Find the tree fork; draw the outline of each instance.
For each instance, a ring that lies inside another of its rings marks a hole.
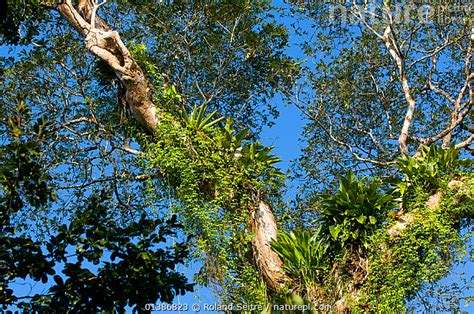
[[[111,30],[105,22],[95,13],[99,5],[95,0],[79,0],[77,11],[70,0],[57,1],[54,7],[62,17],[66,19],[70,25],[84,37],[86,48],[109,65],[123,84],[126,92],[126,101],[135,118],[143,128],[149,132],[154,133],[159,122],[158,109],[152,100],[145,75],[143,71],[133,58],[116,31]],[[274,214],[271,208],[264,200],[263,195],[258,195],[250,206],[250,231],[256,235],[252,241],[252,245],[255,263],[260,274],[269,289],[275,291],[281,290],[288,279],[282,268],[283,262],[280,258],[271,248],[270,242],[276,238],[278,230]],[[92,17],[96,17],[94,21],[90,21]]]
[[[87,20],[88,16],[83,16],[75,9],[70,0],[67,0],[56,3],[55,8],[69,23],[76,30],[85,37],[86,48],[104,61],[112,68],[119,79],[125,87],[125,99],[134,117],[144,129],[153,134],[159,119],[156,114],[156,107],[151,98],[151,92],[148,88],[147,80],[143,71],[133,58],[119,36],[118,32],[109,30],[109,27],[103,22],[93,23]],[[93,16],[93,12],[98,8],[92,8],[86,6],[96,5],[98,4],[92,4],[88,1],[81,1],[81,11]],[[95,27],[96,23],[99,28]]]

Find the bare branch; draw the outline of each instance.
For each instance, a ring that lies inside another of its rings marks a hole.
[[[466,109],[460,114],[459,114],[458,118],[450,123],[450,126],[438,134],[432,137],[424,139],[420,139],[421,142],[425,145],[429,145],[443,138],[452,132],[463,120],[465,116],[469,113],[472,106],[471,102],[470,105],[466,107]]]
[[[420,62],[426,59],[436,56],[436,55],[447,47],[455,43],[452,41],[450,42],[447,38],[446,40],[442,45],[437,47],[432,51],[425,51],[426,54],[423,56],[413,61],[410,65],[406,67],[406,72],[407,72],[414,66]]]
[[[451,97],[446,91],[438,87],[433,83],[432,76],[433,74],[436,70],[437,60],[437,56],[433,54],[432,61],[432,67],[429,73],[428,78],[428,83],[431,90],[435,93],[443,96],[450,101],[453,105],[454,106],[456,106],[456,100]]]
[[[464,148],[472,144],[472,143],[474,139],[474,134],[471,134],[466,140],[455,145],[455,148]]]
[[[377,17],[381,18],[373,12],[367,11],[362,12],[359,6],[356,2],[357,1],[353,0],[352,7],[357,9],[355,10],[350,10],[350,12],[355,18],[361,22],[371,31],[378,37],[382,39],[384,37],[374,29],[366,20],[363,14],[363,13],[367,13],[375,17]]]
[[[392,162],[383,162],[367,158],[361,157],[354,149],[351,145],[339,139],[335,136],[334,135],[332,131],[333,127],[332,121],[328,115],[326,115],[327,120],[329,123],[329,128],[327,128],[321,124],[319,120],[315,120],[313,119],[321,128],[328,135],[329,135],[332,140],[342,146],[347,148],[350,153],[359,161],[370,163],[376,165],[382,166],[386,166],[392,164]]]
[[[146,181],[146,180],[154,178],[154,176],[144,174],[142,175],[135,175],[135,176],[124,173],[120,173],[112,176],[99,178],[94,180],[89,181],[82,184],[76,185],[58,186],[57,188],[62,190],[77,189],[83,189],[90,186],[101,183],[115,181],[119,180],[128,181]]]
[[[96,20],[96,16],[98,8],[106,3],[106,0],[104,0],[100,3],[99,4],[97,0],[93,0],[93,5],[91,17],[91,28],[94,29],[95,29]]]
[[[462,100],[464,96],[465,91],[469,88],[469,91],[471,94],[472,90],[471,82],[474,78],[474,73],[471,72],[472,54],[472,43],[469,44],[467,55],[466,53],[465,66],[465,71],[466,79],[463,86],[460,91],[457,99],[455,104],[460,105]]]
[[[122,145],[124,146],[113,146],[114,149],[118,149],[124,151],[138,156],[143,155],[143,152],[138,150],[133,149],[128,146]]]
[[[79,118],[67,121],[60,125],[58,128],[61,128],[69,126],[69,125],[83,122],[96,123],[96,122],[89,118],[85,117],[81,117]]]
[[[396,64],[400,72],[399,77],[402,87],[405,98],[408,104],[407,110],[402,128],[398,141],[400,150],[403,156],[408,156],[408,150],[407,145],[409,130],[415,109],[416,103],[412,96],[411,90],[407,79],[403,56],[398,45],[394,34],[391,25],[388,25],[385,30],[382,38],[389,52]]]

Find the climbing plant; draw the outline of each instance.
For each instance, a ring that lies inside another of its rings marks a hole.
[[[275,9],[270,1],[227,0],[215,2],[163,1],[30,0],[1,2],[0,41],[10,44],[31,44],[15,53],[1,49],[0,66],[0,158],[2,245],[0,253],[2,303],[18,305],[29,311],[124,311],[127,306],[141,312],[145,303],[167,302],[193,288],[175,268],[190,256],[203,264],[194,281],[215,287],[221,302],[228,304],[329,304],[335,312],[405,311],[413,298],[438,284],[456,263],[462,261],[472,214],[472,172],[457,158],[472,149],[472,29],[469,18],[456,19],[452,25],[397,21],[398,2],[389,1],[363,6],[354,3],[289,1],[282,10]],[[307,140],[297,175],[305,181],[295,207],[280,217],[283,175],[277,168],[278,157],[258,140],[261,127],[272,125],[278,113],[274,96],[278,93],[284,101],[295,105],[308,120],[303,137]],[[17,296],[11,286],[18,278],[51,283],[46,294]],[[289,37],[310,35],[293,41],[301,46],[302,61],[288,55]],[[457,311],[462,295],[447,295],[444,309]],[[191,241],[190,255],[185,242],[164,248],[176,236]],[[349,169],[356,172],[339,177],[339,190],[320,195],[338,184],[334,178]],[[282,25],[276,14],[296,14]],[[355,25],[337,25],[336,15]],[[54,269],[62,261],[64,270]],[[405,1],[405,8],[417,2]],[[31,115],[21,108],[31,108]]]
[[[464,298],[460,285],[448,285],[439,282],[448,275],[456,265],[462,265],[468,257],[466,246],[472,234],[468,227],[474,215],[474,175],[466,166],[472,162],[460,159],[457,148],[442,149],[437,147],[425,147],[419,157],[399,159],[397,166],[403,178],[388,181],[382,184],[382,180],[357,179],[352,173],[340,178],[340,188],[333,194],[326,194],[320,201],[320,217],[315,222],[318,229],[298,230],[281,234],[273,247],[284,260],[285,268],[295,281],[288,285],[307,300],[317,303],[335,304],[337,309],[350,308],[355,312],[375,311],[380,312],[407,310],[411,300],[422,291],[439,291],[438,295],[431,293],[429,297],[437,302],[426,301],[421,304],[426,310],[447,311],[459,310],[460,301]],[[444,289],[436,289],[440,285],[444,285]]]
[[[206,113],[206,106],[195,107],[190,114],[182,112],[179,120],[170,115],[165,115],[157,129],[157,136],[147,146],[147,152],[141,159],[159,180],[157,184],[170,188],[174,202],[170,209],[181,216],[187,221],[186,230],[196,241],[195,257],[204,260],[204,266],[196,278],[198,283],[220,287],[225,301],[242,303],[263,302],[266,298],[266,292],[252,261],[252,250],[250,243],[253,235],[249,231],[249,207],[259,193],[275,193],[281,187],[283,176],[274,165],[279,159],[271,153],[271,147],[265,147],[261,144],[249,141],[246,137],[248,130],[236,130],[232,119],[215,118],[216,112]],[[151,184],[150,193],[157,189],[157,185]]]

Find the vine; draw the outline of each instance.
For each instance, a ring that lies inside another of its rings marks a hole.
[[[157,184],[171,186],[171,197],[177,201],[170,209],[174,213],[179,214],[183,221],[188,234],[193,236],[195,243],[194,257],[205,262],[196,279],[199,284],[220,287],[221,296],[224,302],[236,303],[263,303],[267,297],[264,285],[259,276],[253,261],[250,242],[253,236],[249,231],[249,207],[259,193],[275,194],[282,185],[283,176],[274,165],[279,159],[271,153],[272,147],[264,147],[261,143],[250,142],[247,138],[247,130],[236,131],[232,120],[228,118],[224,124],[221,118],[214,119],[216,112],[206,114],[206,106],[196,107],[189,115],[183,110],[178,114],[163,113],[153,142],[146,143],[146,152],[142,157],[143,163],[159,179]],[[151,194],[158,189],[155,181],[150,187]]]
[[[356,178],[350,173],[346,178],[340,177],[340,189],[333,195],[322,195],[319,204],[316,232],[301,230],[282,232],[273,244],[274,249],[284,260],[285,268],[293,280],[287,285],[290,292],[301,295],[306,303],[321,304],[334,304],[336,311],[350,310],[354,312],[403,312],[420,291],[427,291],[432,298],[436,297],[440,302],[434,307],[422,300],[426,310],[459,311],[459,298],[452,298],[451,293],[460,287],[444,287],[437,297],[427,289],[435,287],[449,274],[455,265],[464,261],[467,253],[466,244],[472,234],[468,229],[474,214],[474,175],[470,169],[472,161],[459,159],[459,151],[453,147],[445,150],[434,147],[424,147],[419,157],[398,159],[397,166],[404,178],[383,183],[380,179]]]
[[[334,304],[341,309],[350,309],[356,312],[375,311],[405,311],[408,303],[422,287],[436,284],[449,273],[455,263],[461,261],[466,254],[465,245],[470,235],[461,232],[473,215],[473,173],[460,170],[470,163],[459,159],[459,151],[453,147],[446,150],[433,146],[423,148],[419,156],[399,159],[396,165],[404,178],[384,182],[377,178],[356,178],[351,174],[346,178],[340,177],[340,190],[333,195],[322,195],[315,231],[280,232],[279,239],[272,244],[274,249],[284,261],[284,268],[292,280],[280,295],[271,296],[275,301],[279,298],[322,304]],[[160,120],[152,142],[145,137],[141,139],[146,152],[141,158],[145,166],[158,180],[150,182],[150,193],[170,186],[170,198],[176,201],[169,209],[184,220],[187,234],[193,236],[195,243],[194,257],[203,261],[204,265],[196,278],[199,284],[217,286],[224,303],[266,304],[270,299],[253,261],[250,241],[254,235],[249,232],[249,209],[260,194],[277,195],[283,185],[283,176],[274,165],[279,159],[270,153],[272,148],[247,140],[247,130],[237,130],[231,119],[217,118],[217,112],[207,114],[205,106],[196,107],[189,113],[180,106],[182,99],[174,87],[164,84],[162,79],[153,80],[155,74],[152,65],[146,63],[146,50],[144,45],[137,45],[129,49],[158,88],[153,94],[162,105]],[[456,303],[447,303],[446,310],[456,309]]]
[[[470,174],[462,183],[463,188],[451,187],[444,192],[439,206],[430,209],[426,203],[426,193],[422,193],[420,187],[412,187],[419,193],[413,193],[416,197],[410,200],[409,210],[413,223],[408,224],[399,237],[392,238],[383,228],[370,240],[380,244],[373,247],[380,249],[372,251],[371,262],[371,271],[364,291],[366,304],[372,308],[382,311],[387,310],[405,311],[406,301],[416,296],[416,292],[425,285],[433,285],[450,273],[453,264],[461,262],[467,253],[465,246],[472,233],[462,234],[462,219],[466,220],[463,224],[468,224],[469,216],[473,217],[474,209],[474,195],[472,189],[474,185],[474,176]],[[446,308],[436,310],[458,310],[456,302],[446,304]]]

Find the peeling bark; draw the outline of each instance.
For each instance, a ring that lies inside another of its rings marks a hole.
[[[75,9],[70,0],[66,0],[56,4],[55,8],[69,23],[76,30],[85,37],[85,44],[87,49],[107,63],[113,70],[125,88],[125,99],[134,117],[144,129],[151,133],[153,133],[158,122],[158,118],[156,114],[156,107],[152,100],[145,75],[142,70],[133,58],[116,31],[112,31],[97,15],[95,21],[90,21],[95,9],[90,1],[80,1],[81,12],[83,12],[84,16]]]
[[[280,258],[271,248],[270,244],[272,240],[276,239],[278,230],[274,216],[271,207],[259,197],[255,205],[251,210],[251,230],[255,235],[252,241],[254,257],[255,262],[260,273],[269,288],[274,291],[280,291],[288,280],[288,278],[282,269],[283,265],[283,261]]]
[[[159,109],[153,102],[144,72],[136,62],[122,41],[118,32],[111,30],[103,20],[95,14],[99,4],[94,0],[79,0],[77,10],[70,0],[57,1],[54,7],[69,24],[84,37],[86,48],[95,55],[107,63],[113,70],[123,85],[126,92],[125,99],[134,117],[144,129],[153,134],[159,121],[158,113]],[[255,262],[262,278],[270,289],[276,291],[280,290],[288,278],[282,269],[283,263],[279,256],[271,249],[270,242],[277,237],[277,226],[271,207],[259,197],[251,209],[250,223],[251,231],[256,235],[252,242]]]

